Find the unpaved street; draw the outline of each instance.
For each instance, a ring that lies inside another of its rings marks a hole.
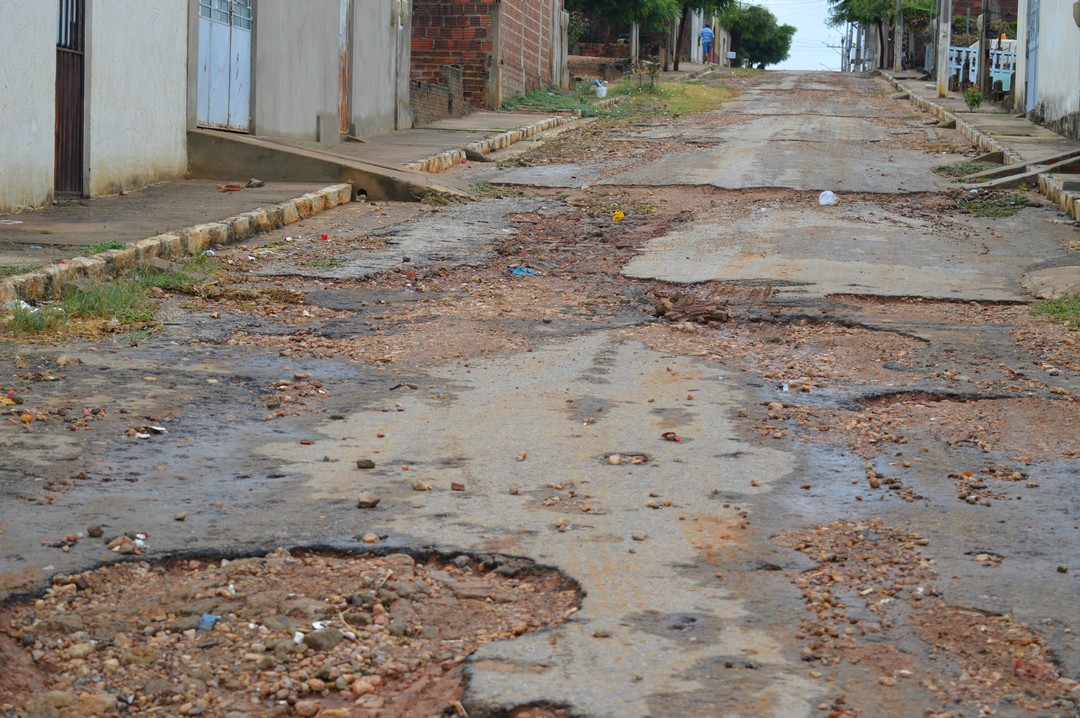
[[[483,194],[475,203],[350,203],[202,261],[197,292],[159,291],[155,327],[113,332],[107,321],[61,340],[6,336],[0,356],[0,388],[23,403],[1,407],[0,593],[11,599],[0,615],[0,704],[16,715],[80,715],[76,703],[151,715],[447,715],[536,717],[1078,715],[1080,666],[1080,518],[1074,497],[1080,471],[1079,334],[1030,314],[1020,275],[1077,250],[1078,227],[1033,193],[972,194],[931,170],[968,158],[971,145],[869,77],[771,72],[705,76],[739,93],[717,112],[585,122],[450,172]],[[122,575],[82,571],[123,559]],[[840,205],[819,206],[819,191],[837,191]],[[226,626],[199,630],[204,612]],[[332,647],[308,634],[334,629]]]

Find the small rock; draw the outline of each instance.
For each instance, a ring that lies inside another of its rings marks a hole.
[[[174,514],[174,520],[180,522],[185,521],[187,517],[187,512],[182,511]]]
[[[369,680],[365,678],[366,679],[359,679],[353,682],[350,687],[350,690],[353,696],[358,697],[364,696],[374,692],[375,688]]]
[[[93,538],[98,538],[104,535],[104,528],[100,525],[94,525],[87,528],[87,535]]]
[[[881,676],[878,680],[879,684],[886,686],[896,686],[896,679],[890,676]]]
[[[306,634],[303,639],[304,644],[316,651],[322,652],[326,652],[331,650],[341,643],[344,639],[342,632],[335,628],[325,628]]]
[[[375,462],[370,459],[364,458],[362,459],[356,459],[356,465],[357,469],[365,470],[374,469],[375,467]]]
[[[618,454],[613,454],[607,457],[607,463],[610,465],[621,465],[623,462],[623,457]]]
[[[1067,566],[1061,565],[1056,568],[1057,572],[1062,573],[1068,573],[1069,568]]]
[[[363,543],[373,544],[381,542],[379,538],[376,534],[370,532],[363,535],[362,540]]]
[[[37,640],[35,635],[30,633],[25,633],[21,638],[21,644],[25,647],[31,647],[35,644]]]
[[[424,481],[418,479],[413,481],[412,486],[413,490],[418,491],[428,491],[432,490],[432,486]]]
[[[510,495],[515,495],[515,496],[520,494],[520,487],[516,484],[510,484],[509,491]]]
[[[322,708],[318,702],[310,700],[298,700],[294,706],[294,711],[295,715],[307,717],[316,716]]]
[[[366,509],[371,509],[376,507],[380,502],[380,498],[369,494],[361,494],[357,500],[357,508]]]
[[[466,486],[462,483],[456,482],[451,482],[451,490],[460,492],[465,491]]]

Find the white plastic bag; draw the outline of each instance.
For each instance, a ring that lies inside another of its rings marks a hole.
[[[819,205],[824,206],[833,206],[838,205],[840,201],[838,196],[834,192],[826,190],[822,192],[819,197]]]

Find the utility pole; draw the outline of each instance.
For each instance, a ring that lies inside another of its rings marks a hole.
[[[952,0],[938,0],[938,30],[936,68],[937,86],[937,97],[942,98],[947,96],[948,92],[949,64],[948,60],[951,40]]]
[[[848,22],[846,30],[846,52],[844,57],[843,70],[845,72],[853,72],[852,59],[852,23]]]
[[[896,6],[893,33],[893,68],[894,72],[899,72],[903,69],[902,62],[903,28],[903,0],[896,0]]]

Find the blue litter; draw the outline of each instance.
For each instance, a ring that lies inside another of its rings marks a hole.
[[[540,276],[540,272],[531,268],[523,266],[513,266],[509,268],[510,273],[517,276]]]
[[[198,624],[197,631],[207,632],[212,631],[214,626],[218,620],[218,616],[207,614],[202,614]]]

